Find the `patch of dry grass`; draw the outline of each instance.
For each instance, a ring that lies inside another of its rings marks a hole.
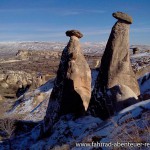
[[[128,116],[128,120],[127,118],[123,123],[119,124],[119,123],[112,120],[111,121],[114,125],[114,126],[110,135],[109,136],[111,142],[113,143],[117,142],[122,143],[122,142],[141,143],[149,143],[150,141],[150,117],[149,119],[150,112],[146,112],[142,114],[141,118],[134,118],[129,112]],[[123,148],[119,147],[118,146],[117,150],[121,150]],[[142,147],[141,148],[142,150]]]

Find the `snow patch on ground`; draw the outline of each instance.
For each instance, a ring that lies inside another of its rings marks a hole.
[[[129,134],[133,131],[134,132],[139,132],[136,130],[145,130],[148,125],[149,127],[149,122],[145,118],[145,116],[150,114],[150,100],[147,100],[134,105],[127,108],[123,110],[117,115],[106,121],[103,121],[98,118],[95,118],[91,116],[88,116],[82,117],[78,119],[74,119],[71,115],[63,116],[54,126],[52,135],[48,138],[44,140],[41,140],[35,144],[34,144],[29,148],[33,150],[34,150],[38,147],[40,149],[50,149],[56,146],[60,148],[64,144],[68,145],[72,150],[81,149],[87,149],[92,150],[93,147],[76,147],[76,143],[91,143],[95,139],[99,142],[118,142],[115,140],[120,140],[118,139],[122,137],[122,140],[131,140],[130,142],[134,142],[127,136],[125,132]],[[140,135],[142,139],[146,138],[144,134]],[[145,135],[149,138],[146,139],[150,139],[150,135]],[[133,136],[133,134],[129,135]],[[103,148],[104,150],[107,148]],[[122,136],[124,133],[123,138]]]
[[[94,68],[91,72],[92,77],[91,75],[92,79],[92,81],[91,86],[93,91],[93,89],[95,84],[96,78],[97,80],[98,73],[99,71],[95,69]]]
[[[150,109],[150,100],[145,100],[147,101],[143,101],[130,106],[126,108],[119,112],[119,114],[120,114],[128,112],[132,110],[133,112],[138,106],[139,108],[142,107],[146,109]]]
[[[5,114],[6,117],[10,115],[13,116],[11,115],[19,114],[24,115],[23,120],[34,121],[39,121],[43,120],[44,116],[45,116],[49,100],[50,95],[53,87],[54,81],[54,79],[51,79],[43,85],[38,88],[35,90],[31,92],[28,92],[23,95],[17,99],[13,106],[10,110],[10,111]],[[36,98],[40,93],[44,93],[44,100],[40,101],[39,99],[39,102]]]
[[[136,58],[143,57],[147,56],[146,57],[150,56],[150,53],[146,52],[144,53],[142,53],[131,55],[131,58]]]
[[[77,118],[72,115],[68,115],[62,116],[60,120],[53,126],[53,131],[50,137],[46,138],[47,139],[37,141],[38,136],[40,136],[40,129],[41,131],[40,125],[35,128],[29,133],[21,136],[14,139],[13,143],[14,143],[15,150],[25,149],[25,147],[30,147],[31,150],[44,149],[50,149],[56,146],[61,148],[62,145],[65,144],[69,146],[69,149],[75,150],[78,149],[85,149],[85,147],[76,147],[76,143],[91,143],[95,138],[99,142],[115,142],[115,140],[119,140],[120,138],[123,140],[131,140],[126,134],[125,132],[129,133],[135,132],[139,132],[136,130],[146,130],[146,127],[150,126],[149,122],[145,116],[150,116],[150,100],[146,100],[148,101],[143,101],[133,105],[121,111],[116,115],[106,121],[102,121],[101,119],[90,116],[86,116]],[[41,120],[45,116],[44,111],[46,112],[47,105],[42,103],[48,103],[49,99],[47,98],[41,103],[36,107],[30,109],[26,116],[25,120],[37,121],[39,117]],[[48,81],[47,83],[35,90],[32,94],[30,93],[27,94],[29,97],[28,101],[24,109],[26,108],[28,103],[32,102],[33,97],[39,93],[44,92],[50,95],[53,85],[53,81]],[[148,89],[146,84],[148,77],[147,73],[144,78],[147,80],[139,79],[140,88],[143,88],[143,92]],[[92,73],[92,77],[94,80],[92,86],[97,78],[98,71],[94,70]],[[140,135],[143,140],[150,139],[150,134],[145,136],[144,132],[142,135]],[[93,147],[86,147],[86,149],[92,150]],[[20,141],[21,145],[15,140]],[[17,110],[13,112],[18,113]],[[0,146],[1,149],[1,143]]]
[[[150,73],[146,73],[145,75],[138,79],[138,81],[140,88],[141,93],[144,93],[149,91],[149,95],[150,93]]]
[[[28,92],[23,95],[18,99],[16,101],[13,108],[6,114],[6,116],[11,114],[25,114],[24,119],[25,120],[36,121],[40,121],[44,118],[46,111],[50,95],[53,87],[54,79],[47,81],[46,83],[35,90],[31,92]],[[149,92],[150,94],[150,73],[148,73],[146,74],[138,80],[141,92],[141,94],[146,93],[144,92]],[[95,82],[97,78],[98,72],[98,70],[94,69],[93,69],[91,73],[92,73],[92,82],[91,84],[93,90],[95,83]],[[45,95],[45,99],[41,102],[37,103],[36,106],[34,105],[33,104],[36,99],[36,96],[41,93],[44,93]],[[134,105],[133,107],[135,107]]]

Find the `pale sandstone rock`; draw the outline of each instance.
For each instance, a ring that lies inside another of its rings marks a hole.
[[[95,68],[99,67],[100,63],[100,60],[96,60],[94,68],[95,66]]]
[[[138,98],[137,96],[128,86],[124,85],[117,85],[113,87],[110,90],[112,94],[112,98],[114,101],[115,112],[116,110],[117,112],[125,108],[126,107],[127,107],[136,103],[137,103]]]
[[[16,83],[18,88],[22,88],[23,86],[23,85],[22,81],[18,80],[20,81],[16,81],[18,82]]]
[[[9,85],[4,81],[2,82],[1,83],[1,87],[5,88],[5,89],[9,88]]]
[[[103,91],[105,87],[106,88],[110,88],[116,85],[121,84],[125,85],[129,87],[135,92],[137,96],[140,95],[140,92],[137,80],[131,66],[129,54],[129,24],[125,23],[127,22],[120,21],[122,22],[118,21],[117,22],[113,27],[108,41],[101,61],[100,72],[99,74],[100,78],[99,84],[101,87]]]
[[[0,96],[0,101],[4,100],[3,99],[1,95]]]
[[[18,80],[16,74],[9,74],[6,79],[6,82],[11,85],[13,84],[13,85],[17,83]]]
[[[18,50],[17,55],[16,53],[17,58],[18,56],[19,58],[25,60],[23,59],[28,59],[28,51],[26,50]]]
[[[33,105],[36,106],[42,102],[47,98],[47,94],[45,93],[39,93],[39,94],[35,96],[33,101]]]
[[[65,35],[70,36],[70,40],[66,48],[63,50],[59,67],[57,72],[57,76],[55,80],[53,90],[51,94],[45,118],[44,126],[44,130],[45,132],[52,127],[54,123],[58,120],[61,114],[72,113],[80,114],[86,110],[89,104],[90,99],[91,95],[91,72],[89,67],[84,57],[80,48],[79,38],[83,36],[82,35],[79,31],[73,30],[69,31],[67,31]]]
[[[0,81],[1,81],[5,79],[5,75],[4,74],[0,74]]]
[[[103,55],[101,60],[101,64],[99,73],[97,79],[95,83],[95,86],[92,93],[92,96],[90,104],[88,111],[95,116],[98,116],[104,119],[108,118],[110,116],[111,106],[112,101],[107,99],[108,97],[106,93],[107,90],[117,85],[124,85],[128,87],[138,96],[140,95],[140,92],[137,80],[131,66],[129,55],[129,26],[130,26],[129,22],[131,22],[131,18],[127,15],[122,13],[116,13],[112,15],[119,19],[115,24],[113,27],[109,38]]]
[[[17,58],[24,60],[31,58],[38,61],[39,58],[46,58],[47,59],[51,57],[52,58],[60,58],[61,53],[59,52],[61,51],[49,51],[43,50],[45,51],[40,50],[42,51],[38,50],[36,51],[34,50],[19,50],[16,55]]]

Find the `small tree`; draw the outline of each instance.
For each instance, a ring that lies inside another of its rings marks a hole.
[[[12,135],[15,129],[15,120],[11,118],[3,118],[5,119],[1,119],[0,122],[0,130],[1,130],[6,133],[6,134],[9,139]]]

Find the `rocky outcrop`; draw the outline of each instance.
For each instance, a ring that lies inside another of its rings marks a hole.
[[[0,79],[1,77],[0,84],[1,92],[0,94],[4,96],[5,97],[7,97],[7,94],[6,94],[9,88],[9,94],[11,94],[18,98],[19,97],[24,94],[27,90],[31,90],[30,91],[39,87],[45,83],[46,83],[45,76],[46,75],[42,75],[29,73],[22,71],[5,71],[0,73]]]
[[[15,86],[18,82],[22,82],[23,85],[27,85],[28,82],[32,81],[32,74],[27,73],[23,71],[14,71],[8,70],[10,71],[0,72],[0,76],[1,80],[0,81],[4,81],[8,84],[13,86],[14,85]]]
[[[117,85],[113,87],[109,90],[111,93],[112,94],[108,97],[112,100],[113,100],[114,104],[113,106],[115,111],[119,112],[120,111],[125,108],[136,103],[137,103],[138,98],[134,92],[129,87],[125,85]]]
[[[133,49],[133,54],[138,54],[139,53],[139,49],[140,48],[136,47],[134,48]]]
[[[0,85],[2,88],[7,89],[9,88],[9,85],[4,81],[2,81]]]
[[[129,54],[129,24],[124,21],[119,19],[112,29],[106,48],[101,61],[100,74],[99,74],[101,78],[99,83],[102,87],[102,90],[104,90],[104,88],[110,88],[118,84],[123,84],[128,86],[136,93],[137,97],[140,93],[137,81],[133,72],[130,61]]]
[[[70,37],[70,40],[66,48],[63,50],[60,63],[59,68],[57,72],[57,76],[55,80],[54,87],[50,98],[48,107],[47,112],[45,118],[45,131],[49,128],[51,128],[54,123],[58,120],[59,116],[63,114],[70,113],[80,114],[85,111],[87,110],[89,103],[91,95],[91,72],[89,67],[82,53],[80,46],[79,39],[83,36],[79,31],[75,30],[71,30],[66,32],[66,35]]]
[[[24,86],[34,84],[35,89],[36,88],[40,86],[46,82],[45,77],[44,75],[33,74],[27,73],[23,71],[5,71],[7,72],[0,73],[1,81],[0,79],[1,83],[2,81],[7,83],[9,85],[21,87]]]
[[[0,74],[0,81],[3,81],[5,77],[5,74]]]
[[[1,95],[0,96],[0,101],[4,100],[3,99]]]
[[[94,112],[94,114],[98,114],[102,113],[102,118],[106,118],[106,115],[108,118],[109,113],[107,113],[109,109],[112,109],[108,106],[112,105],[111,100],[107,101],[107,95],[105,94],[107,90],[108,89],[112,88],[117,85],[125,86],[127,87],[136,94],[136,96],[140,95],[139,87],[133,71],[131,65],[129,55],[129,26],[132,22],[132,18],[126,14],[119,12],[115,13],[113,13],[113,16],[118,19],[118,20],[113,27],[109,38],[103,55],[102,57],[100,69],[94,89],[92,93],[92,96],[91,105],[89,108],[89,110]],[[106,114],[103,112],[106,111]],[[131,95],[129,97],[133,95],[131,93]]]
[[[50,51],[43,50],[45,51],[39,50],[18,50],[18,52],[16,54],[17,58],[24,60],[25,59],[31,59],[36,60],[37,58],[37,61],[40,56],[40,60],[42,58],[50,59],[48,58],[56,58],[54,59],[60,58],[61,52],[60,51],[56,51],[48,50]]]

